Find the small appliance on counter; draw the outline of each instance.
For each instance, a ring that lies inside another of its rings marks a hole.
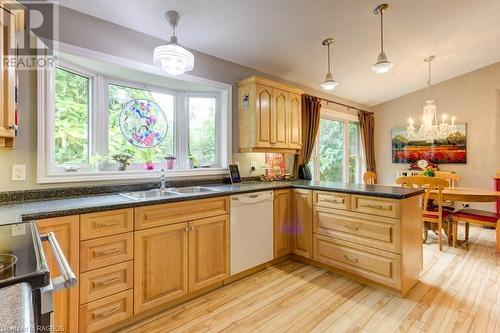
[[[76,282],[76,278],[69,265],[53,233],[39,235],[35,222],[17,223],[0,226],[0,288],[25,282],[29,284],[32,291],[33,317],[34,328],[36,332],[50,332],[52,312],[52,293],[57,290],[74,286]],[[48,242],[62,276],[51,278],[47,262],[42,245],[44,241]],[[2,324],[2,318],[0,318],[0,327]]]

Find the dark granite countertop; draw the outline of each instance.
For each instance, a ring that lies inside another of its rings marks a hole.
[[[233,185],[227,184],[203,185],[214,189],[214,192],[184,195],[138,201],[124,197],[117,193],[113,194],[85,196],[68,198],[0,204],[0,225],[47,218],[100,211],[149,205],[162,203],[183,201],[196,199],[254,192],[264,190],[270,190],[288,188],[310,189],[346,193],[397,199],[402,199],[421,194],[424,190],[378,185],[350,184],[326,182],[300,181],[288,182],[262,182],[256,181]]]

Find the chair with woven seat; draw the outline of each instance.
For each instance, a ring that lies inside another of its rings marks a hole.
[[[452,213],[451,211],[443,209],[443,197],[442,193],[443,189],[449,185],[448,181],[444,179],[424,176],[405,176],[397,178],[396,183],[404,187],[416,187],[425,189],[425,192],[423,196],[422,216],[423,220],[423,242],[427,241],[427,236],[429,229],[434,230],[433,226],[435,226],[437,230],[439,250],[442,251],[442,236],[443,222],[450,218]],[[432,191],[437,192],[437,197],[432,204],[430,196]],[[450,233],[450,229],[448,226],[448,236]]]
[[[496,228],[496,248],[500,253],[500,214],[498,213],[490,212],[482,210],[465,208],[466,209],[461,209],[453,213],[452,217],[453,231],[453,247],[455,247],[457,243],[458,222],[465,222],[465,243],[468,244],[469,232],[469,224],[475,224],[483,226],[487,226]]]
[[[365,184],[370,185],[375,185],[377,177],[375,172],[370,171],[366,171],[363,176],[364,185]]]

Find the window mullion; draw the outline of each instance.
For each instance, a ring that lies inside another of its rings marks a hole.
[[[176,150],[178,167],[182,169],[188,169],[188,137],[189,133],[188,128],[188,122],[187,101],[187,97],[185,93],[180,92],[176,94],[175,109],[175,117],[176,129],[175,133],[176,139]]]

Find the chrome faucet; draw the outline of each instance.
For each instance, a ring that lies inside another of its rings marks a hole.
[[[165,170],[163,169],[161,169],[160,187],[159,191],[160,190],[161,192],[165,192],[166,191],[165,180]]]

